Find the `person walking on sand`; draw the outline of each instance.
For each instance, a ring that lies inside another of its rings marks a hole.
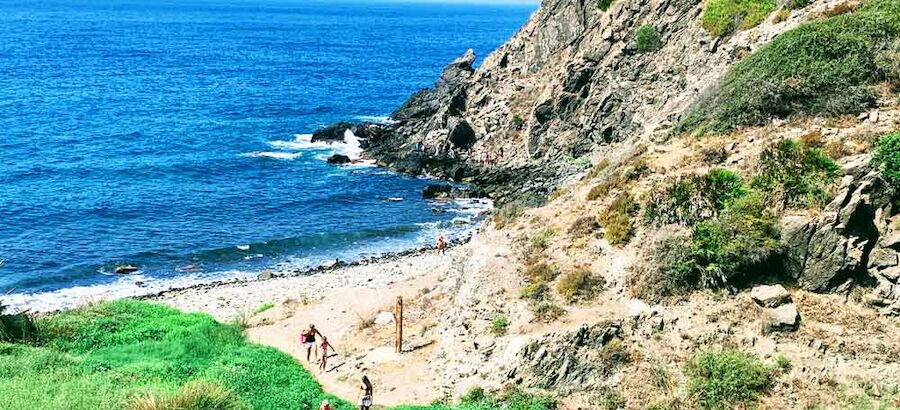
[[[320,363],[319,367],[321,371],[326,371],[327,361],[329,355],[328,351],[330,348],[332,352],[335,352],[334,348],[329,344],[327,337],[322,336],[322,341],[320,345],[323,354]]]
[[[359,401],[359,410],[370,410],[373,403],[373,388],[372,384],[366,375],[363,375],[362,379],[362,383],[360,387],[361,393]]]
[[[326,399],[324,399],[321,404],[319,408],[319,410],[333,410],[332,406],[331,406],[329,401]]]
[[[436,246],[438,253],[442,255],[445,254],[445,250],[447,246],[447,242],[446,238],[443,233],[440,233],[437,238],[436,241]]]
[[[306,350],[307,361],[310,362],[310,356],[312,351],[315,350],[315,357],[318,361],[318,350],[316,340],[316,334],[324,338],[324,336],[316,329],[314,324],[310,324],[309,328],[303,330],[300,337],[301,341],[301,344]]]

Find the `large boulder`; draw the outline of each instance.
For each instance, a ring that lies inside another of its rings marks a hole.
[[[762,334],[768,334],[774,332],[779,332],[794,331],[799,327],[800,321],[800,315],[798,310],[793,303],[788,303],[773,309],[766,309],[766,316],[763,321]]]
[[[466,92],[468,81],[474,72],[473,64],[476,58],[474,51],[470,49],[463,55],[452,62],[444,69],[440,78],[432,89],[423,89],[413,95],[399,108],[390,116],[397,121],[406,121],[426,118],[436,113],[444,106],[451,114],[458,115],[466,109]]]
[[[764,285],[754,287],[751,291],[751,298],[759,305],[763,307],[770,308],[778,307],[785,303],[789,302],[791,299],[790,295],[782,285]]]
[[[818,218],[804,221],[799,218],[786,219],[783,239],[787,245],[786,270],[806,290],[823,292],[848,289],[852,284],[875,284],[878,297],[874,299],[873,304],[887,307],[892,306],[889,310],[900,312],[900,285],[897,281],[900,276],[900,242],[898,235],[900,218],[896,204],[900,198],[897,187],[893,187],[882,177],[878,168],[870,165],[870,156],[862,155],[851,160],[844,168],[845,175],[833,201],[827,205]]]
[[[343,122],[339,122],[320,129],[314,132],[311,139],[312,142],[321,142],[334,143],[336,142],[341,143],[345,141],[345,134],[348,129],[352,131],[359,125]]]
[[[422,191],[423,198],[428,199],[436,199],[440,198],[449,197],[453,189],[452,186],[444,184],[430,184]]]

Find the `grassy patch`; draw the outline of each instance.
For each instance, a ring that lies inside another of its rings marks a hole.
[[[509,325],[509,321],[507,317],[503,315],[497,315],[491,322],[491,326],[490,328],[492,333],[497,336],[501,336],[506,334]]]
[[[643,219],[645,223],[658,226],[676,223],[690,225],[716,216],[724,209],[736,200],[746,195],[748,191],[741,177],[733,172],[725,169],[714,169],[704,175],[696,175],[672,178],[660,189],[650,195],[644,208]]]
[[[598,9],[603,10],[601,11],[606,11],[611,7],[613,0],[598,0],[596,4]]]
[[[884,52],[900,35],[900,2],[889,0],[873,0],[858,11],[804,24],[779,36],[761,49],[729,69],[721,81],[693,106],[679,124],[678,131],[726,133],[740,126],[766,124],[774,117],[783,118],[793,115],[820,115],[833,116],[860,112],[876,105],[875,85],[887,81],[898,82],[897,74],[885,70]],[[732,21],[730,7],[712,7],[718,4],[731,4],[758,3],[750,0],[712,0],[704,14],[704,20],[713,33],[725,30],[723,24]]]
[[[701,18],[701,25],[714,36],[718,37],[726,35],[738,30],[751,28],[761,23],[776,7],[776,0],[708,0]]]
[[[271,309],[274,307],[274,304],[270,302],[266,302],[255,309],[253,313],[255,314],[259,314]]]
[[[545,198],[540,197],[536,195],[523,195],[522,197],[504,205],[495,211],[492,217],[492,221],[497,229],[502,229],[507,225],[523,214],[526,210],[541,206],[546,202]]]
[[[721,410],[754,405],[760,392],[768,388],[772,382],[773,370],[762,364],[755,356],[734,350],[725,350],[721,351],[707,351],[699,354],[688,364],[687,373],[689,378],[688,387],[690,395],[698,406],[703,409],[710,409]]]
[[[784,139],[766,148],[762,153],[756,168],[756,175],[752,183],[753,187],[764,193],[770,202],[780,208],[822,208],[830,199],[830,187],[839,174],[840,168],[833,160],[817,148],[809,148],[791,139]]]
[[[633,199],[630,194],[626,192],[618,196],[608,208],[600,216],[600,222],[604,229],[604,233],[605,237],[610,244],[617,246],[626,244],[632,236],[634,229],[631,219],[632,215],[637,212],[638,206]]]
[[[875,163],[881,165],[882,169],[882,173],[886,179],[896,186],[900,184],[900,132],[896,132],[884,136],[878,141],[874,158]]]
[[[26,315],[20,314],[4,314],[6,308],[0,302],[0,342],[10,342],[27,340],[33,337],[37,332],[37,328],[31,318]]]
[[[566,314],[566,310],[559,306],[551,302],[546,301],[533,304],[530,308],[534,314],[536,319],[542,322],[548,323],[552,322]]]
[[[555,410],[558,406],[556,400],[551,396],[536,394],[531,394],[519,389],[512,389],[491,394],[480,387],[476,387],[463,396],[459,405],[450,406],[439,404],[427,406],[401,406],[393,408],[393,410],[494,410],[498,409],[509,410]]]
[[[5,409],[62,409],[69,410],[122,409],[151,400],[162,402],[185,400],[193,394],[196,400],[217,400],[227,396],[223,402],[255,409],[314,408],[327,396],[340,409],[351,409],[351,404],[325,395],[317,382],[290,357],[274,349],[248,343],[239,327],[220,324],[207,315],[182,313],[168,307],[135,301],[123,300],[56,314],[40,320],[38,338],[29,345],[0,344],[0,401]],[[216,386],[201,389],[200,384]]]
[[[578,268],[561,276],[556,287],[557,291],[563,299],[568,303],[572,303],[579,300],[586,300],[592,298],[595,293],[604,285],[602,279],[594,277],[588,269],[584,268]]]
[[[657,29],[651,25],[642,25],[637,30],[635,36],[636,48],[638,52],[642,53],[656,51],[663,47],[663,43]]]

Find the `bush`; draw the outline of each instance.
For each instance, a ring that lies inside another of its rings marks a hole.
[[[491,331],[494,335],[499,336],[505,335],[507,333],[507,329],[509,325],[509,321],[507,317],[503,315],[497,315],[491,322]]]
[[[882,175],[895,186],[900,185],[900,132],[896,132],[884,136],[878,141],[874,158],[875,163],[881,165],[882,169]]]
[[[714,36],[719,37],[729,34],[739,29],[746,29],[754,27],[762,22],[776,7],[776,0],[708,0],[701,19],[702,26]]]
[[[542,252],[544,250],[549,246],[549,242],[551,238],[557,235],[557,230],[554,228],[546,228],[535,234],[531,239],[531,245],[532,251]]]
[[[883,50],[878,55],[876,61],[879,68],[884,72],[891,84],[896,89],[900,89],[900,37],[891,43]]]
[[[529,195],[524,195],[515,200],[505,204],[495,211],[491,219],[495,225],[496,229],[502,229],[508,224],[523,214],[528,209],[541,206],[546,202],[545,198],[531,194]]]
[[[723,169],[713,169],[705,175],[698,175],[672,178],[663,188],[649,195],[643,216],[644,223],[658,226],[677,223],[691,225],[700,221],[715,217],[720,212],[736,200],[746,195],[748,191],[744,185],[743,180],[740,176],[731,171]]]
[[[234,393],[218,384],[207,382],[191,382],[182,387],[179,391],[172,395],[158,394],[150,394],[133,401],[128,407],[129,410],[241,410],[247,408]]]
[[[38,330],[34,322],[31,317],[25,314],[4,314],[5,310],[5,306],[0,303],[0,342],[13,342],[33,339]]]
[[[690,232],[683,228],[675,226],[664,227],[649,245],[642,248],[637,262],[628,276],[628,286],[634,296],[641,299],[657,302],[665,297],[693,290],[697,287],[695,266],[693,259]]]
[[[589,270],[585,268],[580,268],[567,273],[561,277],[556,286],[557,291],[563,299],[568,303],[572,303],[578,300],[583,300],[590,299],[603,285],[602,279],[594,278]]]
[[[535,282],[528,285],[523,288],[520,295],[522,299],[529,299],[535,301],[543,301],[547,295],[549,288],[548,284],[544,280],[539,282]]]
[[[591,234],[600,228],[596,218],[592,216],[585,216],[579,218],[575,221],[571,225],[568,230],[568,234],[574,237],[580,237]]]
[[[637,51],[641,53],[659,50],[664,45],[657,30],[653,25],[642,25],[637,30],[635,35],[636,47]]]
[[[885,71],[879,64],[879,51],[887,49],[900,35],[900,2],[889,0],[873,0],[857,12],[808,23],[782,34],[761,49],[733,66],[716,86],[708,90],[688,111],[677,127],[678,132],[688,131],[722,133],[729,132],[740,126],[766,124],[773,117],[824,115],[835,116],[861,112],[876,105],[874,86],[885,81],[898,81],[897,75]],[[750,0],[713,0],[704,15],[704,20],[711,19],[713,5],[721,3],[750,3]],[[714,21],[732,21],[729,13],[717,13]]]
[[[527,266],[525,273],[525,277],[531,282],[535,283],[542,282],[546,283],[554,280],[559,274],[559,267],[555,265],[541,262],[542,263],[537,263]]]
[[[566,310],[556,304],[549,302],[541,302],[533,305],[531,307],[536,319],[542,322],[548,323],[552,322],[566,314]]]
[[[769,201],[780,208],[813,208],[822,206],[830,200],[830,187],[839,174],[841,168],[819,149],[806,147],[790,139],[784,139],[766,148],[762,153],[756,168],[756,176],[753,181],[753,187],[765,193]]]
[[[633,232],[633,226],[631,221],[631,217],[637,210],[637,205],[629,193],[623,193],[616,198],[606,211],[600,215],[600,223],[604,227],[605,237],[609,243],[616,246],[627,243]]]
[[[515,129],[521,129],[525,123],[525,121],[522,117],[518,115],[514,115],[512,119],[512,123]]]
[[[689,393],[699,407],[705,409],[729,409],[738,407],[753,406],[757,400],[758,394],[768,388],[772,381],[772,370],[765,366],[754,356],[734,350],[724,350],[722,351],[708,351],[700,353],[689,363],[687,369]]]
[[[753,194],[738,199],[717,217],[696,224],[689,235],[684,231],[663,230],[659,236],[645,251],[629,278],[629,286],[635,296],[654,301],[663,297],[703,288],[746,285],[761,279],[753,275],[762,268],[777,263],[782,253],[778,220],[766,207],[762,196]]]
[[[596,4],[597,4],[597,8],[603,11],[607,11],[611,6],[613,0],[598,0]]]

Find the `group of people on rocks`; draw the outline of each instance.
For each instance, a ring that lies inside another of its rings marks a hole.
[[[309,363],[314,356],[318,367],[322,371],[326,371],[327,363],[329,356],[329,350],[336,355],[336,351],[325,336],[316,328],[314,324],[310,324],[308,328],[305,329],[301,332],[300,339],[301,346],[306,349],[306,358]],[[373,386],[367,375],[362,375],[358,405],[359,410],[370,410],[373,402]],[[322,401],[319,410],[334,410],[327,399]],[[321,360],[319,357],[319,347],[322,351]],[[321,342],[317,342],[320,337]]]

